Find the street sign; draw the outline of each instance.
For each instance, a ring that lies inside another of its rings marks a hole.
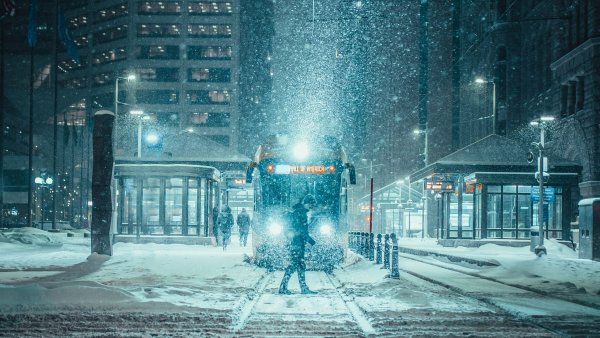
[[[425,179],[424,182],[424,189],[426,190],[430,190],[444,192],[453,192],[454,190],[454,185],[452,181],[434,181],[430,179]]]
[[[555,200],[555,189],[552,187],[544,187],[543,198],[544,201],[549,202],[554,202]],[[539,187],[537,186],[532,186],[531,188],[530,197],[532,202],[539,202]]]

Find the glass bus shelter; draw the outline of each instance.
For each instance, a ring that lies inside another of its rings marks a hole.
[[[209,236],[209,222],[212,216],[210,211],[218,201],[220,173],[216,168],[208,166],[190,163],[130,163],[116,161],[114,168],[114,175],[116,186],[116,235],[170,235],[193,236]]]

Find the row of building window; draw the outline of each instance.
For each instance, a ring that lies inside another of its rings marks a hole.
[[[187,24],[188,33],[187,37],[212,38],[230,38],[232,35],[231,25],[225,24]],[[181,37],[181,25],[177,24],[139,24],[137,28],[137,37]],[[94,32],[92,36],[94,45],[106,43],[128,38],[128,24],[118,26],[109,28]],[[75,43],[82,48],[88,46],[89,40],[86,35],[79,35],[74,38]]]
[[[202,82],[225,83],[231,82],[231,69],[227,68],[189,68],[187,71],[187,82]],[[180,82],[179,68],[140,68],[135,71],[141,81],[156,82]],[[114,85],[115,75],[113,71],[109,71],[96,74],[92,76],[92,87],[98,87],[106,85]],[[60,81],[61,88],[75,89],[87,87],[87,76]]]
[[[190,127],[211,128],[216,128],[229,127],[231,118],[230,113],[220,112],[194,112],[192,113],[187,113],[183,114],[186,125]],[[150,125],[157,124],[161,126],[174,127],[179,127],[181,124],[181,120],[180,113],[176,112],[147,112],[144,114],[148,117],[144,121],[146,125]]]
[[[186,55],[188,60],[230,60],[232,57],[232,46],[188,46]],[[136,46],[136,58],[141,59],[161,59],[165,60],[172,59],[180,59],[180,50],[178,46]],[[120,47],[120,48],[97,52],[92,55],[94,65],[101,65],[126,58],[126,47]],[[81,57],[78,64],[72,60],[64,60],[59,63],[59,69],[65,73],[74,70],[87,67],[87,60]]]
[[[228,105],[231,101],[231,96],[229,90],[191,90],[185,92],[187,104],[215,104]],[[173,90],[137,90],[136,95],[137,103],[142,104],[178,104],[180,95],[179,91]]]
[[[232,46],[188,46],[186,57],[191,60],[230,60],[232,56]],[[171,60],[180,59],[180,46],[136,46],[136,59],[148,59]]]
[[[232,36],[232,26],[229,24],[187,24],[187,36],[192,37],[228,38]],[[137,29],[137,37],[177,37],[181,36],[181,24],[138,24]]]
[[[231,2],[220,2],[196,1],[188,3],[188,15],[195,15],[218,16],[229,16],[233,14],[233,6]],[[138,4],[138,15],[180,15],[182,12],[181,8],[182,4],[180,1],[175,2],[155,1],[140,1]],[[93,14],[94,22],[99,23],[108,21],[127,16],[129,12],[126,2],[101,9],[97,11]],[[88,18],[86,14],[82,14],[69,19],[69,26],[74,29],[85,27],[89,22]]]

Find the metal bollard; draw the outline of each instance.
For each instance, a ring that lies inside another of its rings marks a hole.
[[[384,268],[389,269],[390,265],[389,258],[390,253],[389,244],[389,235],[387,234],[385,234],[384,240],[385,238],[384,247]]]
[[[362,256],[366,255],[365,254],[365,234],[366,233],[362,232],[358,234],[358,239],[360,246],[359,250],[358,248],[358,253]]]
[[[368,259],[369,255],[368,257],[369,238],[368,235],[370,235],[366,232],[364,232],[363,235],[363,256]]]
[[[370,261],[373,261],[374,259],[374,235],[375,234],[371,233],[369,235],[369,246],[368,257]]]
[[[398,251],[398,242],[395,234],[393,232],[390,237],[392,241],[393,246],[392,249],[392,259],[391,272],[390,277],[393,278],[399,279],[400,275],[399,272]]]
[[[377,234],[376,258],[376,264],[381,264],[382,262],[382,236],[381,234]]]

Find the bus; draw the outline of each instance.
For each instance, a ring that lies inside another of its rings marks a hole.
[[[333,137],[324,136],[310,140],[296,139],[286,135],[276,135],[269,138],[258,147],[254,160],[250,163],[246,175],[246,181],[253,184],[255,201],[252,234],[254,260],[258,265],[273,269],[286,267],[287,258],[285,228],[288,223],[288,216],[294,204],[298,203],[308,194],[314,195],[318,205],[309,213],[309,232],[317,244],[306,248],[306,264],[308,269],[330,271],[346,257],[348,224],[347,214],[348,208],[348,187],[357,183],[354,166],[349,162],[345,151],[341,144]]]

